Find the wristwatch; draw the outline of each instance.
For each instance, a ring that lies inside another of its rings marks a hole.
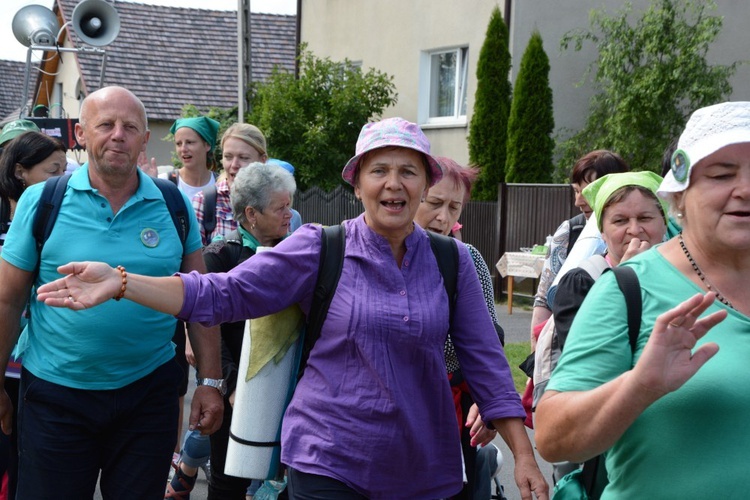
[[[197,378],[197,385],[200,386],[202,385],[216,388],[222,396],[225,396],[227,391],[227,385],[225,379]]]

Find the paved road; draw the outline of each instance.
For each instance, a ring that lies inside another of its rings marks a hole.
[[[531,312],[524,310],[520,307],[514,307],[511,315],[508,314],[507,305],[498,305],[496,309],[499,321],[505,332],[507,342],[511,343],[528,341],[531,318]],[[500,474],[500,481],[504,488],[506,497],[510,500],[520,500],[520,494],[513,478],[513,457],[504,442],[498,437],[494,443],[502,450],[504,461]],[[199,475],[196,486],[191,495],[191,500],[205,500],[207,496],[207,484],[203,472],[199,470]],[[537,460],[546,478],[551,478],[551,466],[537,455]],[[189,409],[190,399],[195,386],[193,381],[186,398],[186,405]],[[533,431],[529,430],[529,435],[533,443]],[[101,500],[101,496],[97,493],[96,499]]]
[[[505,331],[506,343],[527,342],[530,335],[531,311],[526,311],[520,307],[514,307],[512,313],[508,315],[507,305],[502,304],[495,306],[499,322]],[[494,442],[503,453],[504,463],[500,473],[500,481],[504,488],[506,497],[510,500],[520,500],[520,494],[513,478],[513,457],[504,442],[498,437]],[[544,475],[549,483],[552,473],[551,465],[537,455],[537,460]],[[533,430],[527,430],[533,444]]]

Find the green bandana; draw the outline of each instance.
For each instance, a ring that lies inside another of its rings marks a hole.
[[[602,229],[602,212],[604,207],[611,196],[621,188],[628,186],[638,186],[646,188],[655,195],[662,181],[662,177],[651,171],[643,171],[639,172],[631,172],[608,174],[587,185],[582,192],[583,196],[594,211],[600,232]],[[667,220],[668,206],[667,202],[657,197],[661,206],[665,220]]]
[[[210,150],[213,151],[215,146],[220,124],[218,121],[210,118],[201,116],[202,117],[182,118],[176,120],[170,129],[170,132],[174,135],[177,130],[184,127],[190,128],[199,134],[203,139],[210,146]]]

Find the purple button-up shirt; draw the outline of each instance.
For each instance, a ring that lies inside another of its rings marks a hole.
[[[460,442],[455,410],[447,378],[443,349],[449,326],[449,303],[427,233],[417,225],[405,241],[407,251],[399,269],[387,240],[370,229],[362,216],[346,222],[346,247],[342,274],[319,338],[311,352],[305,372],[286,411],[282,431],[282,461],[300,471],[336,478],[371,498],[444,498],[460,491],[462,483]],[[211,324],[263,316],[297,303],[308,314],[318,271],[321,234],[320,226],[306,225],[272,249],[253,257],[226,274],[181,275],[185,286],[185,302],[179,318]],[[459,245],[457,296],[451,332],[461,366],[484,420],[526,416],[511,377],[510,370],[489,315],[473,263],[464,245]]]

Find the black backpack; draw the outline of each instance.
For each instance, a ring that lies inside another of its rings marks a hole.
[[[33,235],[36,241],[37,250],[39,254],[50,235],[56,221],[71,173],[60,176],[52,177],[46,181],[38,203],[33,225]],[[162,194],[184,249],[185,244],[189,231],[190,223],[189,212],[182,194],[176,186],[167,180],[156,178],[152,179]]]

